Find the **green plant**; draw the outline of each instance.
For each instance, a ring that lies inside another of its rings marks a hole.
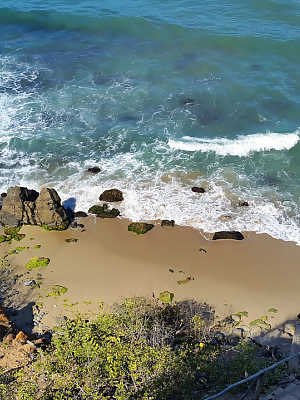
[[[28,261],[25,265],[26,268],[28,269],[32,269],[39,268],[45,266],[46,266],[50,263],[50,259],[49,258],[41,257],[34,257]]]

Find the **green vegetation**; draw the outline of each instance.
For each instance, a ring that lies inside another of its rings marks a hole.
[[[110,209],[108,207],[105,203],[103,206],[99,205],[95,205],[91,207],[90,208],[88,211],[89,213],[94,214],[98,217],[105,218],[115,218],[119,216],[120,215],[120,211],[117,209],[116,208]]]
[[[174,298],[174,293],[171,293],[167,291],[166,291],[159,293],[159,300],[164,303],[172,303],[172,302]]]
[[[69,290],[65,287],[60,285],[54,285],[51,287],[51,291],[48,293],[47,297],[59,297],[67,292]]]
[[[50,263],[50,259],[49,258],[41,257],[34,257],[28,261],[25,265],[26,268],[28,269],[32,269],[39,268],[45,266],[46,266]]]
[[[40,246],[42,245],[38,244],[32,247],[35,249],[38,249],[42,247]]]
[[[0,235],[0,243],[7,242],[11,242],[12,240],[16,240],[18,241],[22,240],[25,236],[25,234],[19,234],[21,227],[5,227],[4,230],[4,235]]]
[[[221,323],[214,320],[214,312],[208,305],[189,301],[169,304],[155,299],[134,298],[126,300],[108,312],[101,310],[93,320],[83,315],[72,319],[67,319],[54,330],[51,344],[47,350],[41,350],[30,366],[13,372],[10,376],[0,377],[0,398],[6,400],[68,400],[180,400],[200,399],[209,394],[215,393],[231,383],[239,380],[273,363],[272,357],[267,357],[261,348],[249,341],[239,339],[233,346],[226,334],[220,334]],[[265,375],[265,385],[276,383],[282,371],[278,370]]]

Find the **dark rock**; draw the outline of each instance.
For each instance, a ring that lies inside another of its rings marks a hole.
[[[36,285],[36,281],[34,280],[29,280],[24,282],[24,286],[26,286],[35,287]]]
[[[215,233],[212,240],[225,239],[243,240],[244,238],[244,237],[241,232],[235,231],[220,231]]]
[[[98,167],[90,167],[89,169],[88,167],[88,172],[95,174],[97,174],[102,170]]]
[[[140,234],[144,234],[153,228],[154,226],[155,225],[151,224],[140,222],[136,222],[138,223],[131,223],[128,227],[128,231],[130,231],[134,232],[139,235]]]
[[[7,193],[1,193],[1,197],[3,198],[7,197]]]
[[[75,212],[74,217],[77,218],[84,218],[88,216],[88,214],[82,211],[77,211],[79,212]]]
[[[243,207],[244,207],[247,206],[245,207],[249,206],[249,203],[247,201],[239,201],[238,206]]]
[[[175,221],[173,220],[162,220],[161,223],[162,228],[163,226],[167,226],[174,227],[175,223]]]
[[[120,211],[119,210],[114,208],[110,210],[106,204],[102,205],[104,206],[96,205],[92,206],[88,211],[89,213],[94,214],[98,217],[105,218],[115,218],[120,215]]]
[[[192,188],[191,190],[196,193],[205,193],[205,189],[201,187],[192,187]]]
[[[123,201],[123,194],[120,190],[116,189],[109,189],[111,190],[106,190],[100,195],[99,200],[103,201],[112,202],[118,202]]]

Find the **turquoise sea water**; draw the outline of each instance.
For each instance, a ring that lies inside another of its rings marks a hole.
[[[123,216],[136,220],[172,218],[179,224],[193,226],[208,232],[223,229],[249,230],[268,233],[275,237],[300,242],[300,2],[295,0],[246,0],[242,1],[210,0],[203,2],[192,0],[133,0],[113,1],[83,0],[6,0],[0,7],[0,190],[5,191],[9,185],[23,185],[37,189],[47,185],[55,186],[63,200],[76,197],[76,210],[85,210],[97,201],[99,195],[105,188],[118,187],[124,191],[125,200],[120,207]],[[99,165],[103,171],[92,177],[85,172],[88,166]],[[203,186],[208,190],[203,196],[191,192],[191,186]],[[237,207],[239,200],[249,201],[250,207]]]

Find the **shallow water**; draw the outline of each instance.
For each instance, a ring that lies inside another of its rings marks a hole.
[[[288,8],[283,0],[237,1],[206,1],[204,5],[195,0],[99,2],[94,0],[63,0],[29,1],[8,0],[0,12],[0,191],[16,184],[38,189],[42,186],[53,185],[59,192],[63,200],[75,196],[77,209],[86,209],[96,202],[102,190],[117,186],[124,191],[125,200],[120,207],[123,216],[136,220],[143,219],[173,218],[179,224],[192,226],[208,231],[223,229],[251,230],[268,233],[274,237],[300,243],[300,130],[299,115],[300,93],[300,4],[290,0]],[[85,172],[88,166],[99,165],[103,171],[92,177]],[[190,187],[200,185],[208,191],[203,195],[193,194]],[[238,207],[239,200],[249,201],[250,207]]]

